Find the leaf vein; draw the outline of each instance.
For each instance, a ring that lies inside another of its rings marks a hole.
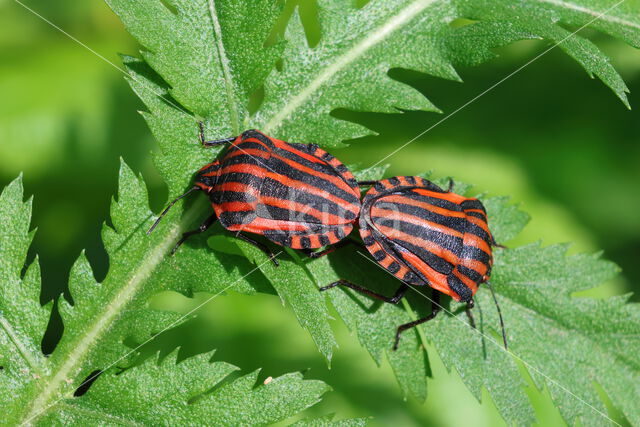
[[[222,31],[219,19],[218,18],[215,4],[215,0],[209,0],[209,10],[213,26],[214,33],[214,37],[216,41],[216,47],[218,52],[220,65],[223,73],[226,91],[232,124],[232,128],[235,134],[239,134],[240,132],[239,113],[237,104],[235,100],[233,79],[229,59],[226,52],[222,37]]]
[[[10,339],[18,350],[20,354],[25,361],[34,371],[40,375],[42,375],[37,362],[31,358],[29,352],[22,344],[16,333],[4,316],[0,316],[0,325]]]
[[[316,77],[313,81],[294,97],[279,111],[272,118],[265,126],[265,131],[270,132],[276,128],[310,97],[326,82],[343,69],[363,55],[369,50],[381,42],[394,32],[409,22],[425,9],[438,0],[416,0],[391,18],[384,25],[377,27],[366,37],[341,56],[340,56],[320,73]]]

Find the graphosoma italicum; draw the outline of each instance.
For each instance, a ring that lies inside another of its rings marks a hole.
[[[221,158],[206,165],[197,173],[194,186],[184,194],[176,198],[162,213],[150,229],[149,234],[174,203],[193,191],[204,191],[210,199],[214,212],[197,230],[186,232],[174,248],[173,253],[189,236],[206,231],[217,219],[225,229],[234,232],[236,236],[258,247],[270,256],[276,265],[278,264],[267,246],[252,239],[244,232],[261,235],[279,245],[305,251],[309,256],[317,257],[331,250],[319,253],[309,251],[338,242],[350,233],[359,214],[361,205],[359,187],[351,172],[337,159],[314,144],[300,144],[288,143],[268,136],[256,130],[247,130],[237,137],[205,142],[201,124],[200,131],[201,143],[207,147],[230,144]]]
[[[470,310],[474,304],[473,298],[480,284],[489,282],[493,262],[492,249],[496,244],[488,226],[486,210],[478,199],[465,197],[452,192],[453,180],[448,190],[444,190],[429,180],[415,176],[398,176],[375,182],[361,182],[360,185],[373,185],[364,196],[359,223],[361,236],[365,246],[377,263],[403,282],[392,297],[387,297],[345,280],[340,280],[322,288],[323,291],[339,285],[345,286],[386,302],[397,303],[402,299],[410,286],[430,286],[433,290],[432,313],[425,317],[398,327],[394,344],[396,350],[402,332],[434,318],[440,310],[440,292],[451,296],[454,300],[467,303],[467,313],[474,325]]]

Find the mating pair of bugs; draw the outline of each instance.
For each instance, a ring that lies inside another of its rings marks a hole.
[[[429,286],[433,289],[432,312],[426,317],[398,326],[393,349],[397,349],[402,332],[434,318],[441,309],[440,294],[450,295],[454,300],[466,303],[466,310],[473,325],[470,309],[474,306],[473,297],[480,284],[488,282],[493,261],[492,248],[496,243],[488,227],[486,210],[480,201],[453,193],[453,180],[446,191],[427,179],[415,176],[399,176],[377,181],[357,181],[343,163],[314,144],[294,144],[271,138],[256,130],[247,130],[237,137],[207,142],[200,123],[200,140],[204,147],[230,145],[220,159],[206,165],[197,173],[194,186],[169,204],[147,233],[152,231],[167,212],[176,202],[194,191],[204,191],[211,201],[214,212],[198,229],[184,233],[172,252],[192,235],[204,232],[217,221],[226,229],[265,252],[277,267],[278,263],[268,246],[253,239],[245,233],[258,234],[279,245],[299,250],[313,259],[327,254],[344,244],[356,221],[364,245],[377,263],[403,282],[394,294],[388,297],[346,280],[340,280],[319,289],[325,291],[337,286],[344,286],[388,303],[396,304],[404,297],[410,286]],[[361,201],[360,186],[370,187]],[[331,245],[327,250],[313,251]],[[506,340],[503,326],[503,337],[506,348]]]

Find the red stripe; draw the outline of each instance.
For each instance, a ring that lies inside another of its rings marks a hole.
[[[440,292],[450,296],[458,302],[460,298],[459,295],[450,288],[447,281],[447,276],[434,270],[425,262],[416,255],[408,251],[403,251],[402,255],[406,262],[427,278],[429,282],[428,285]]]
[[[472,216],[468,216],[467,219],[470,222],[480,227],[481,228],[490,235],[491,235],[490,231],[489,230],[488,225],[485,221],[478,218]]]
[[[461,273],[460,273],[457,269],[453,271],[453,274],[459,279],[471,290],[473,296],[476,292],[478,288],[478,287],[477,283]]]
[[[355,197],[359,198],[359,193],[357,192],[350,186],[338,175],[333,175],[327,174],[323,172],[316,171],[310,168],[292,160],[275,154],[271,155],[280,160],[290,166],[306,173],[323,179],[328,181],[346,191],[352,193]]]
[[[323,164],[326,163],[323,160],[312,155],[304,152],[296,148],[287,142],[271,138],[275,146],[295,154],[312,162]]]
[[[267,177],[284,185],[289,187],[293,187],[301,191],[305,191],[333,202],[338,205],[350,211],[356,215],[359,213],[359,206],[345,201],[324,190],[312,186],[302,181],[291,179],[280,174],[270,172],[266,169],[256,165],[252,165],[248,168],[246,164],[240,164],[234,165],[225,166],[222,175],[232,172],[245,173],[249,173],[259,177]]]
[[[434,229],[442,233],[456,237],[463,238],[463,234],[453,229],[431,221],[409,214],[390,209],[380,208],[374,205],[370,211],[372,217],[382,217],[386,221],[401,221],[413,224],[422,227]]]
[[[464,245],[471,246],[482,250],[491,256],[492,250],[489,244],[483,239],[471,233],[465,233],[463,243],[464,241]]]
[[[466,218],[465,212],[461,211],[455,211],[448,209],[436,206],[432,204],[425,202],[409,198],[402,195],[394,195],[392,194],[379,199],[385,202],[394,203],[398,203],[418,207],[423,209],[429,211],[445,216],[462,218]]]
[[[321,223],[327,225],[338,225],[350,223],[356,220],[348,220],[340,216],[318,210],[308,205],[303,204],[284,199],[280,199],[275,197],[260,196],[259,199],[264,205],[271,206],[313,216]]]
[[[449,250],[444,248],[433,241],[424,239],[418,236],[414,236],[393,228],[384,226],[376,226],[377,229],[386,236],[393,240],[398,239],[403,240],[414,245],[422,248],[444,259],[455,266],[460,262],[458,256]]]

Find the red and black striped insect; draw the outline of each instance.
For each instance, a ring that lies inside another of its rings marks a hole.
[[[226,144],[231,144],[221,158],[206,165],[197,172],[194,186],[169,204],[147,233],[152,231],[173,204],[193,191],[204,191],[210,199],[214,212],[198,229],[184,233],[173,252],[190,236],[206,231],[217,219],[225,229],[234,232],[236,236],[256,246],[268,254],[277,266],[272,253],[265,245],[253,240],[243,233],[258,234],[279,245],[302,250],[313,258],[329,251],[319,253],[309,251],[339,242],[351,232],[360,212],[360,191],[357,183],[350,171],[337,159],[314,144],[300,144],[288,143],[268,136],[256,130],[247,130],[237,137],[205,142],[203,128],[200,124],[200,139],[203,146],[210,147]]]
[[[429,180],[413,176],[399,176],[376,182],[361,182],[360,185],[373,185],[364,197],[359,223],[361,236],[364,244],[377,263],[403,282],[392,297],[387,297],[344,280],[340,280],[322,288],[323,291],[339,285],[345,286],[383,301],[396,304],[402,299],[410,286],[430,286],[433,290],[432,313],[424,318],[399,326],[395,338],[394,349],[396,349],[402,332],[434,318],[441,308],[440,293],[451,296],[454,300],[467,303],[467,313],[474,326],[470,310],[474,305],[473,297],[481,283],[488,283],[493,262],[492,249],[496,244],[488,226],[486,210],[480,201],[453,193],[453,180],[448,190],[444,190]]]

